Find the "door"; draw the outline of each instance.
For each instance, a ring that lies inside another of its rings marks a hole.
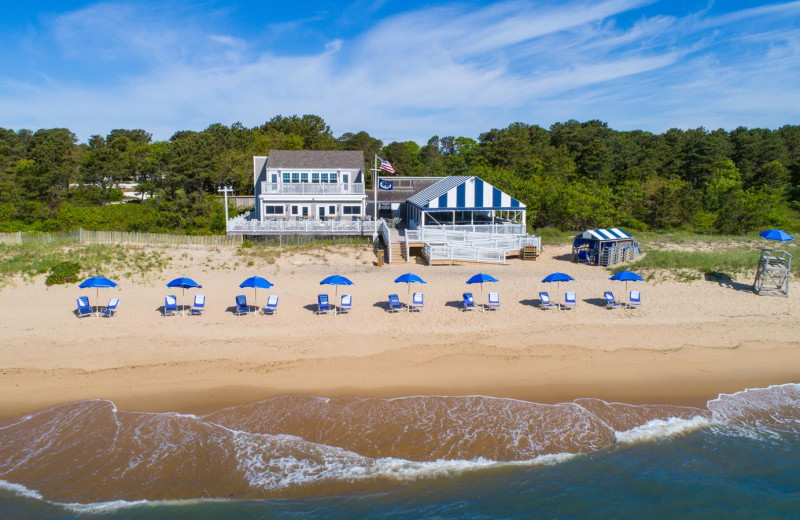
[[[318,211],[318,217],[320,220],[324,220],[326,216],[326,206],[322,205],[318,205],[317,207]]]

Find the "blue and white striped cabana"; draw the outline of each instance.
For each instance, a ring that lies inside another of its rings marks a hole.
[[[621,228],[608,228],[587,230],[573,238],[573,261],[607,266],[631,259],[640,253],[639,246],[630,234]],[[619,254],[610,254],[611,249],[622,253]]]
[[[447,224],[474,224],[502,222],[525,223],[526,206],[521,202],[481,179],[474,176],[451,176],[446,177],[411,197],[407,201],[407,212],[408,220],[421,226]]]
[[[610,228],[606,229],[597,229],[584,231],[580,237],[584,239],[605,241],[606,240],[611,240],[628,239],[633,238],[627,232],[619,228]]]

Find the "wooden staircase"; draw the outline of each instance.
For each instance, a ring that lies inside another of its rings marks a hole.
[[[405,242],[392,242],[391,245],[391,256],[390,254],[391,262],[389,263],[398,263],[405,262],[406,258],[405,253],[406,253],[405,246]]]

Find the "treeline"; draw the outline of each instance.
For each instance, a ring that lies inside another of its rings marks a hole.
[[[335,136],[320,116],[277,116],[258,127],[213,125],[200,132],[180,131],[167,140],[154,142],[145,130],[114,130],[106,136],[94,136],[81,145],[68,129],[18,130],[0,129],[0,231],[88,229],[200,233],[223,232],[225,219],[217,191],[222,185],[232,185],[239,195],[252,194],[252,157],[274,149],[363,150],[368,171],[375,153],[390,160],[400,176],[477,175],[527,204],[530,226],[569,229],[620,226],[636,230],[681,228],[708,233],[744,233],[767,226],[793,226],[800,204],[800,126],[785,126],[776,130],[738,128],[732,131],[696,129],[686,131],[673,129],[661,134],[638,131],[618,132],[599,121],[557,123],[549,128],[517,123],[481,134],[477,139],[435,135],[423,147],[412,141],[384,144],[364,131]],[[120,183],[137,182],[144,197],[136,203],[121,203]]]

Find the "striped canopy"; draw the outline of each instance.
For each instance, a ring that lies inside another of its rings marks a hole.
[[[619,228],[609,228],[607,229],[601,229],[587,230],[580,235],[580,238],[586,239],[603,240],[615,240],[632,238],[630,234]]]
[[[408,203],[419,208],[424,211],[441,210],[523,210],[527,207],[521,202],[488,183],[477,177],[463,176],[449,176],[432,185],[408,199]]]

